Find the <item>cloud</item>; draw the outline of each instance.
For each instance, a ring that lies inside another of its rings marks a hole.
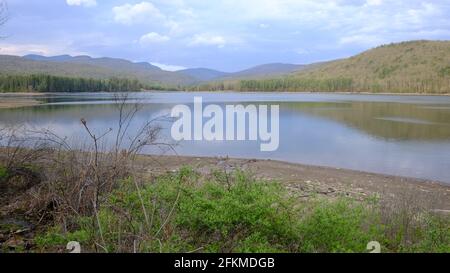
[[[66,0],[66,3],[70,6],[79,6],[92,7],[97,5],[97,4],[96,0]]]
[[[362,34],[360,35],[346,36],[339,39],[339,44],[345,45],[348,44],[356,44],[366,46],[372,46],[381,44],[385,41],[375,35],[366,35]]]
[[[366,5],[369,6],[379,6],[383,4],[383,0],[367,0]]]
[[[225,38],[219,35],[203,34],[196,34],[196,35],[192,37],[190,42],[189,43],[190,46],[216,46],[219,48],[224,48],[227,43],[227,42]]]
[[[384,43],[421,39],[450,40],[450,0],[320,0],[221,0],[217,1],[185,0],[49,0],[31,1],[17,0],[9,1],[11,10],[21,10],[4,28],[0,29],[0,35],[9,37],[0,43],[12,45],[4,49],[10,52],[42,52],[47,54],[79,51],[98,56],[121,57],[136,60],[153,60],[165,64],[184,64],[188,66],[208,67],[232,71],[265,62],[285,62],[306,63],[350,56],[369,48]],[[61,8],[68,5],[83,7],[95,5],[100,8],[94,13],[83,14],[83,9]],[[62,7],[53,5],[58,1],[62,3]],[[153,50],[149,56],[149,46]],[[222,48],[219,55],[217,48]],[[28,45],[25,49],[20,45]]]
[[[47,56],[51,56],[67,54],[76,55],[89,55],[85,52],[74,50],[68,45],[55,43],[51,45],[39,43],[25,43],[21,44],[7,43],[0,43],[0,54],[6,55],[10,55],[21,56],[31,54],[35,54]]]
[[[309,50],[301,48],[298,48],[294,50],[295,53],[299,55],[304,55],[309,54],[312,52]]]
[[[187,8],[182,8],[178,9],[177,13],[183,16],[185,16],[191,18],[196,18],[197,16],[193,9]]]
[[[157,43],[161,43],[166,42],[170,40],[170,37],[163,35],[161,35],[155,32],[151,32],[149,33],[144,35],[139,39],[139,43],[142,45],[152,44]]]
[[[127,4],[120,6],[113,7],[114,20],[119,23],[127,25],[131,25],[137,23],[141,23],[146,22],[150,20],[161,19],[166,19],[165,15],[156,7],[152,3],[148,2],[143,2],[133,5],[127,3]]]
[[[162,70],[169,71],[177,71],[187,69],[187,67],[174,65],[162,64],[163,63],[152,62],[151,64],[156,66],[162,69]]]
[[[370,0],[367,4],[371,3],[372,7],[363,8],[347,22],[347,28],[339,40],[339,44],[354,44],[366,46],[375,46],[384,43],[421,38],[416,35],[419,32],[425,33],[438,28],[443,25],[448,25],[450,21],[443,19],[442,11],[433,4],[425,2],[409,5],[403,3],[392,5],[387,8],[381,8],[377,6],[382,5],[382,1]],[[431,36],[423,34],[422,39],[430,38]],[[373,6],[377,5],[376,10]]]

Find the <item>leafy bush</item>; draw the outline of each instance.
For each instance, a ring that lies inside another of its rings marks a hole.
[[[198,188],[187,188],[186,197],[181,200],[176,220],[177,226],[188,231],[189,235],[189,241],[193,244],[203,245],[205,251],[218,252],[240,252],[244,251],[261,252],[274,252],[293,251],[298,240],[297,222],[294,216],[295,211],[291,203],[285,200],[283,190],[278,184],[255,181],[243,173],[237,171],[232,178],[233,182],[230,186],[217,181],[209,181]]]
[[[8,173],[6,168],[0,165],[0,181],[7,177]]]
[[[301,252],[365,252],[368,242],[375,241],[382,241],[383,237],[382,232],[382,225],[378,224],[376,213],[375,213],[366,206],[362,204],[358,204],[347,199],[343,199],[333,202],[321,202],[314,205],[311,212],[308,213],[301,222],[300,227],[302,239]]]
[[[89,236],[84,230],[80,230],[73,232],[63,233],[60,228],[52,228],[45,233],[41,235],[36,236],[34,240],[36,244],[39,249],[45,249],[51,247],[60,247],[64,248],[68,242],[72,241],[76,241],[80,243],[84,243],[88,240]]]
[[[382,215],[387,215],[379,205],[377,200],[369,200],[364,202],[354,201],[346,197],[331,201],[310,200],[306,202],[299,202],[289,198],[279,183],[255,180],[249,175],[239,171],[232,174],[218,172],[207,178],[199,176],[192,169],[184,168],[178,172],[161,176],[150,183],[140,184],[132,179],[125,180],[102,204],[101,208],[93,216],[75,218],[73,232],[63,235],[59,233],[60,229],[55,229],[38,239],[38,246],[62,245],[70,240],[83,241],[83,250],[106,252],[242,252],[246,253],[285,252],[366,252],[367,244],[372,241],[380,241],[384,252],[450,252],[449,219],[424,214],[420,217],[411,214],[408,226],[397,226],[397,217],[390,217],[388,222],[384,221]],[[409,228],[408,240],[403,240],[405,228]]]
[[[442,77],[449,76],[450,74],[450,66],[446,66],[448,67],[445,67],[439,70],[439,75]]]
[[[77,220],[80,227],[90,235],[90,246],[101,245],[107,252],[128,251],[174,252],[186,252],[198,249],[204,252],[274,252],[295,251],[298,234],[295,229],[296,225],[291,205],[285,200],[282,188],[276,184],[258,182],[239,172],[233,175],[231,185],[226,185],[215,179],[200,182],[197,175],[191,169],[183,169],[178,173],[159,177],[154,183],[145,185],[141,188],[131,179],[124,181],[119,189],[115,191],[94,219],[84,217]]]

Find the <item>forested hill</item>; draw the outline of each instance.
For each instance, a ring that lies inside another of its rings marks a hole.
[[[348,59],[332,62],[307,72],[299,73],[294,76],[304,79],[319,79],[342,78],[352,79],[354,89],[361,89],[361,91],[373,91],[377,92],[385,90],[395,92],[414,92],[441,93],[450,92],[450,41],[416,41],[382,46],[368,51]]]
[[[89,78],[81,78],[65,77],[45,75],[23,75],[1,76],[0,74],[0,93],[5,92],[121,92],[147,90],[161,90],[165,87],[156,85],[144,84],[135,79],[134,80],[123,78],[97,79]]]
[[[381,46],[347,59],[338,60],[308,67],[300,71],[282,76],[269,77],[258,79],[245,79],[238,81],[228,81],[205,84],[197,88],[201,90],[208,89],[218,90],[227,89],[246,91],[321,91],[332,92],[336,91],[345,92],[380,92],[403,93],[433,93],[437,94],[450,93],[450,41],[413,41]]]
[[[114,90],[118,86],[125,86],[126,91],[132,87],[136,89],[166,89],[179,90],[183,89],[211,91],[218,90],[253,91],[295,91],[318,92],[375,92],[404,93],[429,93],[437,94],[450,93],[450,41],[412,41],[381,46],[346,59],[307,65],[273,64],[264,65],[236,73],[226,73],[209,69],[191,69],[175,72],[165,71],[148,63],[136,63],[121,59],[107,58],[92,58],[88,56],[73,57],[66,55],[51,57],[32,55],[21,57],[0,55],[0,91],[10,90],[10,92],[27,90],[31,91],[52,90],[64,83],[68,84],[60,89],[80,91],[89,91],[89,83],[95,81],[107,90]],[[75,90],[81,86],[85,87],[81,90]]]
[[[4,55],[0,55],[0,75],[13,75],[17,76],[30,75],[48,75],[60,77],[83,78],[90,78],[98,80],[105,80],[115,78],[132,79],[136,79],[144,84],[172,86],[187,85],[197,82],[197,80],[189,76],[163,70],[148,63],[136,63],[126,60],[111,58],[92,58],[88,56],[81,56],[73,57],[66,55],[51,57],[46,57],[35,55],[30,55],[22,57]]]

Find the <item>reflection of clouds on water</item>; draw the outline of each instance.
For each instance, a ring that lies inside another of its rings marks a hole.
[[[280,104],[280,147],[276,152],[262,153],[258,141],[239,141],[209,142],[187,141],[179,143],[175,148],[177,154],[200,156],[223,156],[281,160],[314,165],[318,165],[382,173],[450,181],[450,127],[450,112],[446,108],[450,103],[450,97],[349,95],[326,94],[256,93],[158,93],[131,93],[128,108],[135,102],[142,108],[130,126],[130,135],[136,132],[142,123],[157,118],[159,123],[163,127],[162,136],[165,141],[171,141],[170,130],[172,119],[168,118],[174,104],[192,104],[194,96],[202,96],[205,103],[233,104],[244,103]],[[26,124],[35,128],[48,128],[62,136],[67,136],[76,147],[90,145],[89,139],[80,122],[81,117],[86,119],[89,126],[98,135],[104,133],[110,128],[114,129],[105,139],[106,143],[112,143],[117,127],[118,114],[117,105],[112,105],[112,94],[79,94],[71,96],[47,96],[50,104],[18,109],[0,110],[0,125]],[[145,150],[146,153],[159,154],[175,154],[167,147],[152,147]]]
[[[423,120],[411,118],[397,117],[377,117],[374,119],[381,120],[394,122],[407,123],[416,124],[431,125],[435,125],[439,124],[439,123]]]

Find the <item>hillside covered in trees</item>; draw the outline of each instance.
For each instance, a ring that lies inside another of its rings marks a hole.
[[[63,77],[44,75],[25,75],[23,76],[0,76],[0,92],[104,92],[139,91],[143,89],[150,90],[155,90],[162,89],[162,86],[152,85],[144,85],[134,78],[134,80],[119,78],[113,78],[104,80],[88,78],[77,78]]]
[[[93,58],[86,56],[73,57],[66,55],[51,57],[32,55],[21,57],[0,55],[0,92],[34,92],[115,91],[167,90],[216,91],[225,90],[248,91],[341,92],[406,93],[418,93],[441,94],[450,93],[450,41],[413,41],[381,46],[346,59],[306,65],[272,64],[260,66],[236,73],[227,73],[206,69],[191,69],[175,72],[164,71],[148,63],[135,63],[125,60],[109,58]]]
[[[136,79],[143,84],[156,85],[175,87],[193,84],[197,82],[195,79],[188,76],[164,70],[145,62],[132,62],[127,60],[114,58],[94,58],[87,56],[78,56],[74,57],[67,55],[47,57],[36,55],[29,55],[21,57],[17,56],[0,55],[0,75],[12,75],[16,76],[29,75],[48,75],[60,77],[81,78],[90,78],[98,80],[106,80],[114,78],[119,78]]]
[[[297,72],[281,76],[267,77],[259,79],[248,79],[213,82],[198,86],[197,90],[225,90],[248,91],[282,91],[331,92],[373,92],[378,93],[382,92],[401,93],[430,93],[437,94],[450,93],[450,41],[413,41],[381,46],[350,58],[319,64]]]

